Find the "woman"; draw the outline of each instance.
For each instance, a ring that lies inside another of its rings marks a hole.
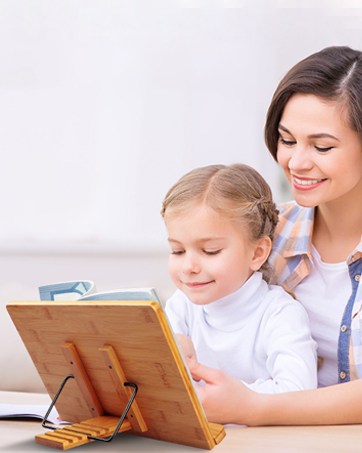
[[[281,206],[280,220],[271,263],[274,267],[276,283],[293,292],[306,309],[310,318],[312,333],[318,345],[319,388],[314,390],[273,395],[255,394],[238,381],[220,372],[191,361],[188,365],[195,379],[205,379],[206,385],[198,391],[209,421],[252,425],[273,424],[325,424],[362,423],[362,379],[362,354],[361,315],[362,289],[360,284],[362,248],[361,240],[362,226],[362,53],[346,47],[331,47],[310,56],[293,67],[279,84],[268,111],[265,132],[266,143],[270,152],[282,167],[292,187],[295,202]]]

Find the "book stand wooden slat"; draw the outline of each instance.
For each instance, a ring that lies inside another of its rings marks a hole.
[[[44,418],[43,426],[53,430],[37,436],[35,442],[51,447],[64,450],[97,440],[107,442],[120,432],[206,449],[211,449],[225,437],[223,426],[207,422],[186,368],[176,344],[162,308],[157,302],[149,301],[50,301],[32,302],[12,302],[6,307],[53,401],[49,411],[55,404],[62,419],[74,423],[59,429],[48,426]]]

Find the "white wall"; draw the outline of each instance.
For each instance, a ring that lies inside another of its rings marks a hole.
[[[174,289],[167,273],[166,231],[159,213],[165,192],[182,174],[194,167],[214,163],[244,162],[257,168],[271,185],[277,201],[289,196],[283,192],[281,174],[266,150],[263,140],[263,125],[268,104],[279,80],[293,64],[311,53],[330,45],[348,45],[362,50],[361,3],[356,0],[301,1],[269,0],[0,0],[0,318],[2,322],[0,337],[13,328],[4,309],[9,300],[37,297],[37,285],[79,278],[94,279],[100,291],[123,286],[153,285],[165,300]],[[0,373],[0,388],[19,387],[8,373],[7,381]],[[11,352],[22,345],[11,339]]]
[[[53,247],[55,243],[111,244],[144,250],[165,247],[165,233],[159,213],[162,199],[169,187],[184,173],[194,167],[212,163],[241,161],[256,167],[269,181],[278,200],[282,197],[277,168],[263,145],[263,127],[266,110],[273,91],[281,77],[296,61],[328,45],[345,44],[360,47],[359,19],[355,9],[337,9],[338,1],[320,2],[334,6],[327,8],[294,8],[289,6],[304,4],[298,1],[219,1],[59,0],[0,0],[0,148],[2,163],[0,169],[1,201],[0,246],[17,247],[33,243]]]

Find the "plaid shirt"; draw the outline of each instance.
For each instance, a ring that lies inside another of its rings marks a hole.
[[[269,262],[274,271],[273,283],[283,286],[287,290],[291,291],[311,272],[313,265],[311,253],[311,245],[314,217],[314,208],[302,208],[294,202],[290,202],[280,205],[279,221],[274,246]],[[362,255],[362,242],[349,256],[347,262],[352,285],[352,292],[345,309],[340,328],[338,351],[339,381],[344,382],[362,377],[362,288],[359,284],[362,271],[361,261]]]

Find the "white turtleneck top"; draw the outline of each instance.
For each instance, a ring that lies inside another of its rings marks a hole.
[[[174,332],[189,336],[193,342],[199,363],[218,369],[240,380],[250,388],[259,393],[274,393],[317,388],[317,378],[316,344],[311,336],[308,317],[304,308],[280,287],[269,285],[263,280],[261,272],[255,272],[244,285],[235,292],[221,299],[206,305],[195,305],[179,290],[166,302],[166,312]]]

